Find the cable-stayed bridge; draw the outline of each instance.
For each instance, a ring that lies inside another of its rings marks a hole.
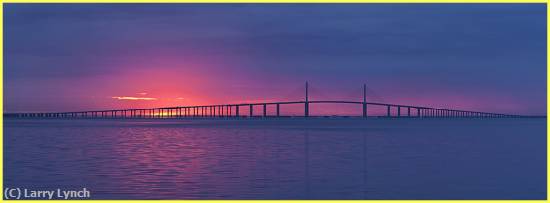
[[[266,102],[227,104],[196,106],[184,106],[153,108],[125,109],[90,111],[66,112],[47,112],[25,113],[4,113],[4,117],[29,118],[193,118],[216,117],[286,117],[290,115],[281,114],[281,109],[287,105],[303,105],[303,117],[310,117],[310,106],[317,104],[348,104],[359,105],[362,111],[361,114],[365,118],[373,116],[368,114],[368,109],[374,107],[381,107],[385,109],[385,114],[377,117],[408,118],[501,118],[529,117],[529,116],[462,110],[430,107],[387,103],[371,102],[367,101],[367,87],[363,84],[363,101],[331,100],[309,100],[309,86],[306,81],[304,100],[298,101]],[[262,106],[261,114],[255,113],[253,109],[258,106]],[[268,114],[267,106],[276,108],[274,113]],[[248,110],[244,114],[243,110]]]

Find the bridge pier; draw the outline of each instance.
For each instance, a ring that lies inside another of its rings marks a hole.
[[[304,106],[305,104],[304,111],[304,115],[305,117],[309,117],[309,104],[308,89],[308,83],[306,80],[305,91],[306,89],[305,94],[305,101]]]
[[[391,117],[391,112],[390,105],[388,105],[387,108],[387,117]]]
[[[362,105],[362,109],[363,113],[362,111],[362,115],[365,119],[367,116],[367,103],[365,102],[364,101]]]
[[[397,117],[401,117],[401,106],[397,106]]]
[[[410,109],[411,111],[410,107],[407,107],[407,116],[410,117],[411,117],[411,112]]]
[[[263,104],[263,117],[266,117],[267,115],[267,105],[265,104]]]
[[[309,102],[307,101],[303,104],[305,104],[305,108],[304,115],[305,117],[309,117]]]
[[[279,117],[280,117],[280,105],[278,102],[276,105],[276,116]]]
[[[253,117],[253,106],[251,103],[249,106],[249,117]]]

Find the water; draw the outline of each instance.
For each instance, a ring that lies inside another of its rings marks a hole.
[[[339,119],[321,118],[306,120],[297,119],[209,120],[59,120],[4,119],[4,186],[34,189],[89,189],[93,199],[546,199],[546,119],[472,119],[468,120],[404,119]]]

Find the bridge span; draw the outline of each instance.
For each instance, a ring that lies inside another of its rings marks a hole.
[[[310,117],[310,105],[315,104],[349,104],[360,105],[362,110],[362,117],[366,118],[372,116],[367,114],[369,108],[377,106],[385,108],[386,114],[382,117],[411,118],[498,118],[527,117],[519,115],[486,112],[439,108],[420,106],[384,103],[367,102],[366,95],[366,85],[363,86],[363,101],[327,100],[309,100],[308,89],[308,83],[306,82],[305,100],[299,101],[265,102],[211,105],[191,106],[184,106],[153,108],[121,109],[90,111],[66,112],[47,112],[25,113],[4,113],[4,117],[29,118],[189,118],[212,117],[278,117],[289,116],[281,114],[281,108],[286,105],[297,104],[303,105],[303,117]],[[261,106],[263,110],[261,115],[254,114],[254,107]],[[267,107],[275,106],[275,113],[268,114]],[[242,114],[242,108],[247,108],[248,114]]]

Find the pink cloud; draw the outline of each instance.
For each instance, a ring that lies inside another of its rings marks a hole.
[[[112,97],[113,99],[122,100],[157,100],[157,98],[141,97],[133,97],[122,96],[118,97]]]

